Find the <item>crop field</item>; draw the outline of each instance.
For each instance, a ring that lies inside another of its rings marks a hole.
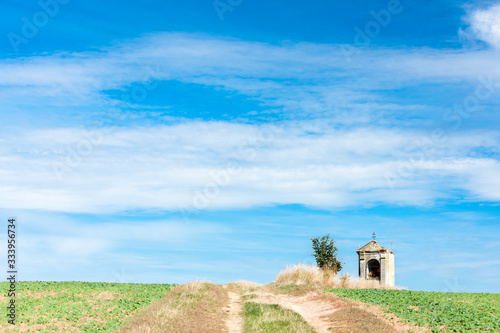
[[[4,292],[0,298],[1,308],[5,311],[2,315],[3,319],[0,323],[0,331],[19,332],[31,331],[44,332],[92,332],[99,331],[108,332],[113,331],[134,314],[154,301],[166,295],[173,285],[164,284],[102,283],[80,282],[17,282],[16,287],[16,325],[9,325],[6,318],[7,294],[7,282],[1,282],[0,286]]]
[[[394,314],[405,321],[431,328],[432,332],[500,332],[500,294],[431,292],[400,290],[350,289],[329,289],[328,291],[345,298],[349,298],[380,306],[385,311]]]

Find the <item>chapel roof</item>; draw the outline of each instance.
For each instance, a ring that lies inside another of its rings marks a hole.
[[[393,253],[392,251],[378,244],[378,242],[374,240],[372,240],[357,250],[356,252],[378,252],[376,251],[384,252],[388,252]]]

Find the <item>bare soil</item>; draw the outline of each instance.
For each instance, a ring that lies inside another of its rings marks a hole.
[[[297,296],[278,294],[274,294],[260,290],[257,294],[257,298],[252,299],[252,302],[270,304],[277,304],[284,308],[289,309],[297,313],[303,317],[305,321],[319,333],[330,333],[329,328],[331,327],[331,323],[327,316],[338,309],[335,305],[321,300],[318,296],[318,291],[301,296]]]
[[[222,286],[207,282],[194,281],[190,283],[173,288],[165,297],[155,302],[145,309],[135,317],[126,325],[117,331],[117,333],[140,333],[144,332],[153,333],[167,332],[176,333],[224,333],[228,332],[226,325],[227,314],[223,308],[229,304],[229,300],[227,292]]]
[[[119,333],[132,332],[164,332],[189,333],[193,332],[213,333],[217,332],[242,333],[244,324],[243,309],[245,302],[251,302],[265,304],[275,304],[298,313],[317,333],[370,333],[429,332],[425,329],[403,323],[395,316],[383,312],[380,308],[360,302],[341,298],[333,294],[322,292],[321,288],[309,286],[281,286],[276,284],[262,285],[246,282],[237,282],[222,286],[210,283],[192,282],[192,283],[174,288],[165,298],[159,300],[133,319],[130,323],[118,331]]]
[[[306,285],[298,286],[281,286],[274,284],[251,288],[242,285],[238,289],[238,283],[233,284],[232,290],[241,293],[243,299],[251,297],[249,301],[268,304],[277,304],[284,308],[291,310],[301,315],[307,323],[319,333],[343,332],[348,333],[369,333],[373,332],[382,333],[415,332],[429,332],[425,329],[402,323],[396,316],[386,314],[377,307],[360,302],[343,299],[333,294],[323,293],[320,289]]]
[[[243,322],[242,313],[243,309],[242,304],[242,299],[238,292],[230,291],[230,288],[226,285],[223,287],[227,290],[229,299],[229,303],[227,311],[228,313],[228,317],[226,323],[229,333],[242,333]]]

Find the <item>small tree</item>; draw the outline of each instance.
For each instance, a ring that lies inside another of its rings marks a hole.
[[[323,270],[328,270],[337,273],[342,269],[342,265],[341,261],[337,257],[338,248],[333,244],[335,243],[333,239],[330,239],[330,234],[329,234],[320,238],[310,238],[314,252],[313,255],[315,257],[316,261],[318,267]]]

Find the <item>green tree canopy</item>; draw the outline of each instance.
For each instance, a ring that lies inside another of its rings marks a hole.
[[[337,274],[342,268],[342,262],[337,258],[337,254],[338,250],[332,237],[331,239],[329,234],[319,238],[310,238],[314,252],[313,255],[315,257],[317,265],[320,269],[325,270],[330,270]]]

